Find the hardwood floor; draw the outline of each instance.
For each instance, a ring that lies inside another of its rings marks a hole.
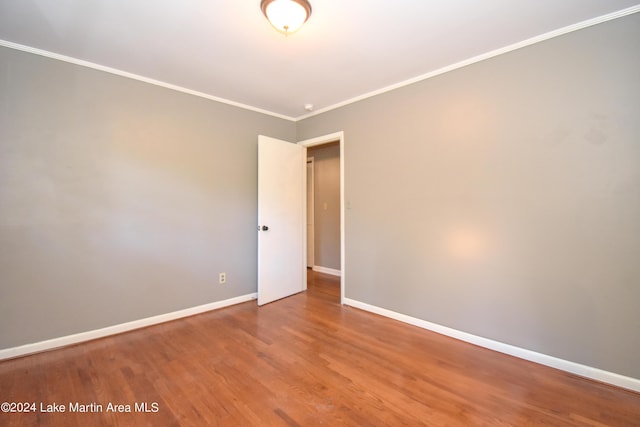
[[[463,425],[640,426],[640,395],[491,351],[339,304],[339,279],[309,271],[309,291],[259,308],[252,302],[58,350],[7,361],[0,362],[0,402],[35,402],[36,413],[0,413],[0,426],[88,426],[125,425],[183,426],[199,425],[242,426],[394,426],[407,425],[450,426]],[[131,413],[108,412],[108,403],[130,405]],[[39,411],[54,403],[65,406],[66,413],[47,413]],[[136,412],[135,404],[146,403],[148,412]],[[73,409],[96,410],[84,413],[69,411]]]

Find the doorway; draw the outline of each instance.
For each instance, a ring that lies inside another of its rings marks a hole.
[[[343,303],[345,296],[345,229],[344,230],[345,216],[344,185],[344,132],[337,132],[335,133],[326,135],[298,142],[298,144],[304,146],[308,149],[314,147],[320,147],[326,145],[333,144],[337,145],[339,154],[339,261],[339,267],[331,269],[330,274],[337,276],[339,275],[340,287],[340,303]],[[324,210],[325,206],[322,200],[319,208]],[[329,204],[325,207],[329,210]],[[319,255],[315,254],[314,259]],[[314,161],[318,160],[314,156]],[[322,272],[322,269],[318,270],[314,270]],[[314,222],[317,222],[317,217]]]
[[[340,277],[341,270],[340,251],[340,196],[339,143],[337,141],[307,148],[307,164],[309,168],[313,165],[313,170],[309,170],[307,176],[307,189],[308,205],[307,214],[308,234],[307,238],[308,248],[307,254],[310,262],[310,255],[313,255],[313,263],[309,265],[314,271]]]

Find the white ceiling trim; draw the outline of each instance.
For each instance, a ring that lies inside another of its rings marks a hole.
[[[109,67],[83,60],[15,43],[0,39],[0,46],[30,53],[80,66],[85,67],[136,80],[180,92],[192,95],[252,111],[295,122],[295,118],[255,107],[186,88],[121,70]]]
[[[294,122],[308,118],[381,94],[419,82],[478,62],[575,31],[625,16],[640,12],[640,4],[615,12],[584,21],[530,38],[520,42],[479,55],[389,86],[369,92],[297,117],[293,117],[255,107],[179,86],[110,67],[28,46],[15,43],[0,39],[0,46],[38,55],[49,58],[143,82],[240,108]]]
[[[387,86],[317,110],[295,118],[295,122],[308,118],[381,94],[419,82],[454,70],[522,48],[554,38],[559,36],[635,13],[640,12],[640,4],[619,11],[604,15],[536,36],[514,44],[485,53],[418,76],[392,85]]]

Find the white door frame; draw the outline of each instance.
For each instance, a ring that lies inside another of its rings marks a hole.
[[[315,263],[315,205],[314,192],[315,172],[314,170],[315,166],[314,157],[307,157],[307,214],[306,212],[307,220],[307,246],[306,244],[307,252],[307,267],[313,267]],[[311,219],[312,228],[311,239],[308,238],[310,234],[308,229],[309,219]],[[309,257],[312,260],[309,266]],[[309,166],[311,167],[309,175]]]
[[[340,303],[344,305],[345,293],[345,211],[344,188],[344,131],[334,133],[313,138],[297,142],[298,144],[307,147],[311,147],[328,143],[338,140],[340,149],[340,236],[341,263],[340,288]],[[306,252],[306,231],[304,247]],[[305,264],[306,262],[306,253],[305,255]],[[306,218],[304,218],[305,222],[306,225]]]

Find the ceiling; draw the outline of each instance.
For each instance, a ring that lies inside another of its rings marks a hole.
[[[4,41],[63,55],[114,69],[293,119],[305,116],[304,104],[314,104],[316,112],[425,75],[460,62],[513,45],[536,36],[631,7],[640,11],[638,0],[396,0],[311,0],[313,11],[310,19],[300,31],[287,37],[273,29],[261,13],[259,0],[0,0],[0,38]]]

